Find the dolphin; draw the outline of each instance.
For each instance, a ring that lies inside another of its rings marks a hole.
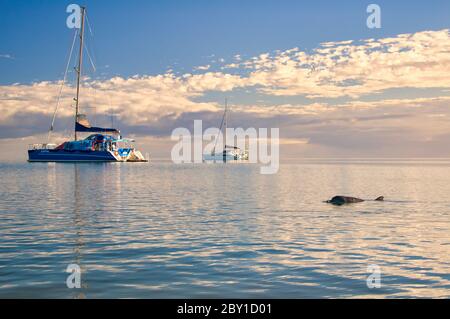
[[[348,204],[364,202],[365,200],[353,197],[343,196],[336,196],[329,200],[325,202],[328,203],[339,206],[346,204]],[[379,197],[374,200],[375,201],[384,201],[384,197],[382,196]]]

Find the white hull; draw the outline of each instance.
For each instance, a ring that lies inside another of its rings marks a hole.
[[[248,158],[245,153],[239,152],[233,152],[229,151],[224,154],[220,153],[212,154],[204,154],[203,157],[203,161],[212,161],[216,162],[231,161],[235,161],[248,160]]]

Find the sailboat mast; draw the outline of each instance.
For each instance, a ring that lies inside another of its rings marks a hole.
[[[226,148],[226,139],[227,123],[227,97],[225,100],[225,104],[224,121],[224,145]]]
[[[77,72],[77,88],[75,102],[76,100],[75,117],[75,141],[77,140],[77,136],[76,125],[78,117],[79,107],[79,102],[80,84],[81,78],[82,64],[83,54],[84,34],[85,12],[85,7],[81,7],[81,25],[80,40],[79,57],[78,66],[76,70]]]
[[[223,161],[226,162],[226,146],[227,141],[226,137],[227,125],[227,97],[225,100],[224,123],[224,146],[222,154],[223,154]]]

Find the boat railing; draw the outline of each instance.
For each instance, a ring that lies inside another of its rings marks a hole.
[[[42,144],[43,143],[39,144],[29,144],[28,147],[29,150],[34,150],[45,149],[50,150],[56,148],[57,146],[56,144],[46,143]]]

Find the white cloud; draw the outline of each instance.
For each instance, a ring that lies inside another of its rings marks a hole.
[[[81,110],[85,107],[95,107],[98,113],[105,112],[112,108],[123,119],[133,124],[150,123],[157,121],[166,116],[176,116],[184,112],[216,111],[220,105],[213,103],[194,102],[192,98],[200,96],[208,91],[229,91],[240,85],[245,85],[241,77],[220,73],[208,72],[203,74],[194,75],[188,74],[178,77],[171,73],[154,76],[139,76],[129,78],[115,77],[108,80],[93,80],[85,81],[80,100]],[[12,85],[0,87],[0,123],[4,123],[18,113],[49,115],[53,112],[60,83],[45,81],[28,85]],[[61,98],[59,116],[70,116],[73,112],[73,97],[75,93],[73,87],[66,87]]]
[[[248,80],[249,84],[261,86],[261,91],[270,95],[305,95],[312,98],[317,97],[337,97],[348,96],[354,98],[369,94],[378,93],[387,89],[398,88],[430,88],[437,87],[446,88],[450,87],[450,37],[448,29],[439,31],[426,31],[413,34],[400,35],[396,37],[377,40],[372,39],[356,43],[352,41],[334,42],[325,43],[311,53],[301,51],[296,48],[273,55],[264,54],[243,63],[242,66],[251,70]]]
[[[178,118],[199,112],[220,112],[222,108],[221,102],[200,102],[208,92],[229,92],[242,87],[252,95],[255,90],[284,102],[268,106],[263,103],[246,104],[233,101],[233,112],[238,113],[250,123],[260,123],[282,127],[282,137],[297,139],[285,143],[290,145],[305,144],[297,141],[309,141],[308,144],[340,144],[335,139],[348,139],[357,145],[357,138],[374,140],[378,138],[390,141],[401,141],[399,135],[407,134],[405,145],[410,141],[431,141],[450,132],[448,121],[450,97],[446,96],[450,90],[450,38],[448,30],[436,31],[427,31],[375,40],[332,42],[325,43],[312,52],[306,52],[296,48],[271,54],[265,53],[246,59],[236,55],[232,64],[225,65],[223,70],[231,67],[235,73],[209,71],[211,65],[199,66],[197,70],[206,71],[199,74],[186,73],[177,76],[171,72],[152,76],[115,77],[107,80],[85,80],[80,100],[82,110],[88,106],[96,108],[97,113],[108,113],[112,106],[122,122],[130,126],[154,126],[164,123],[173,123]],[[9,127],[21,119],[18,115],[32,117],[39,115],[51,119],[60,83],[49,81],[30,84],[0,85],[0,124]],[[396,88],[413,89],[442,88],[434,97],[399,99],[387,99],[382,93],[386,90]],[[67,87],[62,97],[59,117],[73,117],[73,105],[74,87]],[[301,103],[282,101],[283,96],[309,96],[309,101]],[[361,98],[367,95],[371,96],[371,102]]]
[[[203,71],[209,70],[211,67],[211,65],[206,65],[202,66],[199,66],[194,68],[194,70]]]
[[[8,54],[0,54],[0,58],[9,59],[14,59],[14,57],[12,55]]]
[[[179,112],[209,110],[215,109],[216,104],[195,102],[192,98],[201,96],[210,91],[231,91],[237,88],[255,88],[268,95],[280,96],[287,95],[305,95],[311,98],[321,97],[332,98],[346,96],[356,98],[364,95],[377,93],[394,88],[450,88],[450,38],[448,30],[428,31],[377,40],[369,39],[356,44],[352,41],[333,42],[325,43],[311,53],[295,48],[272,55],[265,53],[238,63],[226,66],[248,71],[243,74],[231,74],[224,72],[208,72],[200,74],[185,74],[177,76],[171,72],[154,76],[136,76],[129,78],[114,77],[108,80],[91,80],[86,82],[87,90],[84,90],[83,103],[98,106],[100,112],[105,105],[103,100],[107,94],[112,102],[125,117],[133,118],[137,121],[156,120],[162,116]],[[4,120],[16,112],[28,112],[51,113],[59,83],[53,82],[42,82],[29,85],[0,86],[0,120]],[[69,111],[72,101],[73,91],[67,90],[62,103]],[[196,69],[207,71],[211,65],[205,65]],[[88,94],[91,90],[97,92],[95,100]]]

